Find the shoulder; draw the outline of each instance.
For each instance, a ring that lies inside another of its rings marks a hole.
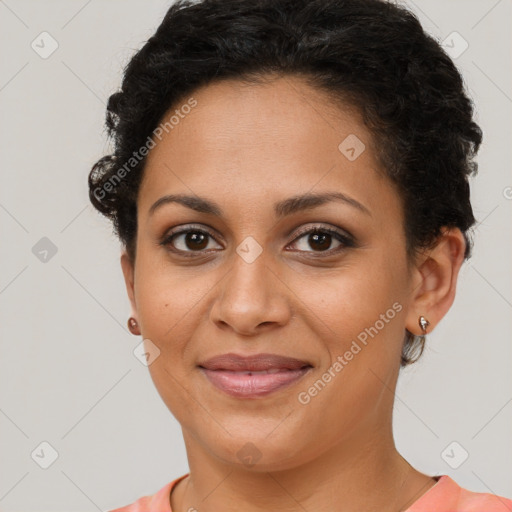
[[[447,475],[441,475],[436,485],[432,487],[411,506],[406,512],[431,512],[434,510],[437,512],[512,512],[512,500],[495,494],[476,492],[460,487],[456,482]]]
[[[141,496],[139,499],[131,504],[108,511],[111,512],[172,512],[170,504],[170,495],[174,486],[188,475],[188,473],[164,485],[159,491],[152,495]]]
[[[470,491],[460,487],[459,503],[461,512],[512,512],[512,500],[501,496],[489,493],[483,493]]]

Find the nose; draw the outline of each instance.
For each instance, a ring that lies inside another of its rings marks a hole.
[[[238,253],[234,253],[230,269],[219,284],[216,296],[210,314],[211,320],[220,328],[224,330],[231,329],[239,335],[249,336],[257,334],[266,330],[281,327],[289,321],[291,314],[290,291],[276,271],[268,265],[268,259],[263,251],[253,262],[246,262]]]

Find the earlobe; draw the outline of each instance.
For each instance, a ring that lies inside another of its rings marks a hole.
[[[448,311],[453,303],[455,296],[458,274],[464,259],[464,253],[466,244],[462,232],[457,228],[444,228],[435,247],[428,252],[415,270],[416,277],[415,286],[411,291],[411,305],[406,322],[406,328],[413,334],[420,336],[432,331],[434,327],[438,324]],[[427,320],[426,331],[422,329],[420,318],[422,316]]]

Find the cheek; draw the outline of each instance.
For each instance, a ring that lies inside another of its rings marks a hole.
[[[359,334],[363,333],[359,338],[364,338],[365,330],[377,323],[378,335],[382,337],[392,336],[399,332],[400,322],[398,314],[403,307],[400,302],[402,295],[399,280],[391,268],[384,269],[377,262],[368,260],[367,264],[361,261],[356,265],[345,267],[330,275],[314,279],[308,279],[307,284],[300,296],[301,300],[314,315],[309,314],[310,318],[318,320],[318,327],[316,331],[323,326],[320,332],[324,331],[331,342],[333,350],[339,345],[339,349],[343,350],[347,342],[357,338]]]
[[[375,259],[366,263],[361,261],[350,268],[345,268],[335,276],[321,280],[310,280],[307,292],[300,296],[306,306],[302,315],[309,323],[308,328],[320,342],[325,356],[322,360],[322,369],[326,372],[324,380],[331,391],[322,391],[323,396],[318,402],[326,401],[322,406],[328,407],[330,403],[337,403],[339,407],[351,407],[356,416],[370,406],[386,388],[384,382],[389,384],[399,364],[404,334],[403,278],[397,270],[401,265],[384,265],[385,259]]]
[[[334,425],[338,436],[348,436],[369,421],[381,416],[392,401],[392,381],[399,365],[403,333],[403,321],[404,308],[393,285],[392,279],[375,279],[369,268],[366,273],[362,272],[357,275],[348,270],[346,276],[329,282],[312,281],[305,303],[310,312],[308,316],[309,328],[318,340],[324,353],[321,370],[304,387],[299,400],[313,432],[322,430],[326,424]]]
[[[190,367],[193,361],[188,352],[192,351],[189,341],[194,338],[198,325],[197,316],[202,303],[212,286],[207,277],[199,279],[184,278],[175,268],[165,267],[161,263],[143,267],[141,257],[141,271],[139,277],[139,287],[137,291],[137,302],[139,317],[141,321],[141,332],[143,337],[152,341],[159,349],[159,355],[148,367],[151,378],[160,397],[174,416],[184,425],[188,425],[190,417],[190,395],[193,391],[189,389]],[[194,415],[199,415],[201,411],[195,411]]]
[[[194,276],[190,268],[181,268],[166,261],[164,256],[158,251],[140,247],[139,252],[140,257],[138,263],[135,292],[142,333],[145,337],[154,338],[162,350],[166,350],[168,345],[172,344],[174,348],[187,338],[183,334],[194,315],[194,309],[201,308],[201,304],[215,285],[215,281],[210,274],[201,270],[201,276]]]

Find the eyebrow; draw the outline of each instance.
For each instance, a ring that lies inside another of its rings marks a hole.
[[[329,192],[325,193],[310,193],[294,196],[278,202],[274,204],[274,212],[277,218],[281,218],[304,210],[308,210],[334,201],[343,202],[353,207],[370,216],[372,215],[369,209],[355,199],[340,192]],[[213,201],[201,197],[181,194],[175,194],[171,195],[166,195],[158,199],[149,209],[148,214],[150,216],[159,208],[166,204],[173,203],[177,203],[201,213],[212,214],[219,217],[224,216],[221,207]]]

